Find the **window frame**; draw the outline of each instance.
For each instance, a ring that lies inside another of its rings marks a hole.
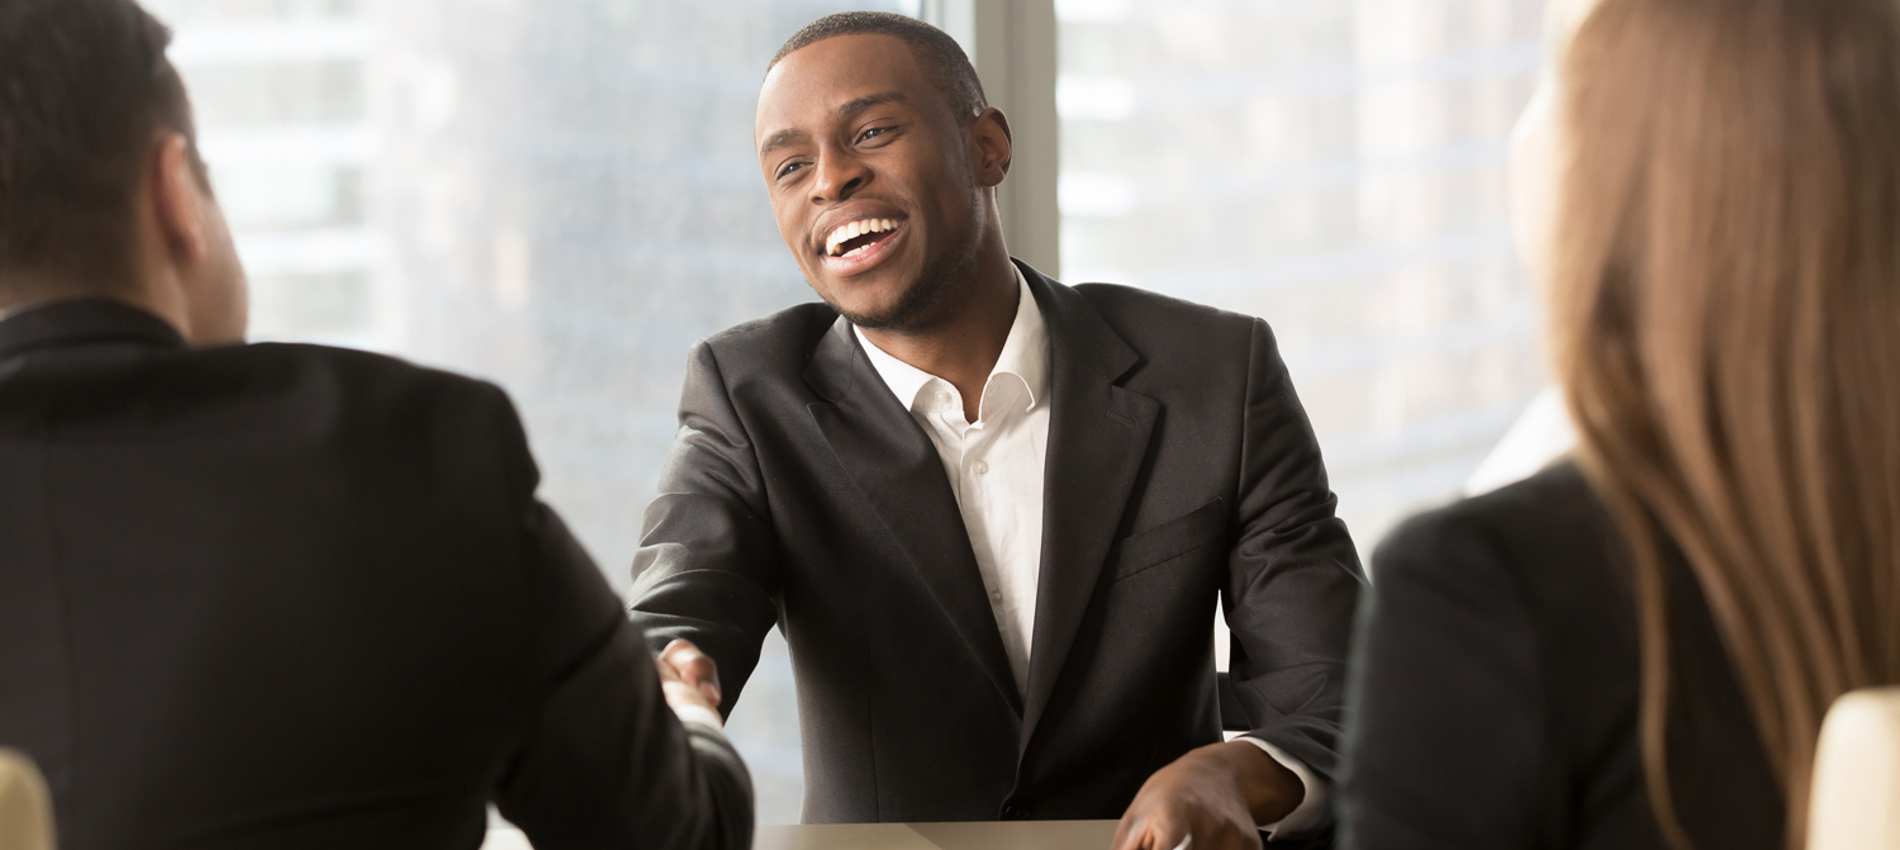
[[[1060,214],[1057,191],[1060,168],[1060,118],[1056,106],[1058,28],[1054,0],[921,0],[918,17],[948,32],[964,47],[981,77],[989,103],[1004,112],[1011,126],[1013,146],[1010,173],[996,195],[1006,242],[1012,254],[1052,277],[1060,277]]]

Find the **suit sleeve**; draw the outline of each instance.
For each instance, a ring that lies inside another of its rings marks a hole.
[[[1330,489],[1317,442],[1266,324],[1256,319],[1252,330],[1237,511],[1238,531],[1222,601],[1231,633],[1230,677],[1251,728],[1249,734],[1301,762],[1323,782],[1335,777],[1348,648],[1354,613],[1364,581],[1356,550],[1343,522],[1335,516],[1336,499]]]
[[[1536,825],[1545,814],[1538,801],[1549,798],[1543,766],[1551,759],[1548,714],[1538,675],[1534,619],[1515,584],[1477,528],[1429,515],[1399,528],[1375,555],[1375,581],[1359,620],[1350,693],[1348,766],[1340,789],[1342,846],[1359,849],[1432,847],[1520,848],[1542,845]]]
[[[497,783],[494,799],[498,809],[542,850],[612,846],[744,850],[751,844],[753,802],[747,769],[717,730],[680,722],[665,701],[652,657],[600,572],[553,511],[532,497],[537,476],[517,419],[504,397],[497,400],[515,518],[520,524],[520,576],[509,638],[494,649],[497,661],[514,660],[508,667],[528,671],[517,741]]]
[[[645,632],[649,644],[655,651],[674,639],[689,639],[716,661],[724,700],[719,710],[729,715],[758,660],[762,640],[778,618],[778,545],[770,520],[763,475],[753,445],[737,413],[711,347],[702,341],[692,349],[680,407],[678,432],[661,477],[658,495],[646,511],[643,537],[634,561],[630,609],[632,622]]]

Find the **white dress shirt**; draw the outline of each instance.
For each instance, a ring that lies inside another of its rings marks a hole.
[[[933,441],[955,495],[1019,693],[1026,694],[1040,567],[1045,459],[1050,425],[1048,389],[1051,348],[1043,315],[1019,268],[1019,303],[1008,337],[981,394],[976,423],[966,420],[963,399],[953,383],[915,368],[882,350],[854,328],[859,341],[880,377]],[[1324,824],[1329,817],[1326,786],[1300,762],[1264,741],[1245,737],[1297,775],[1306,789],[1302,803],[1282,821],[1262,827],[1272,833],[1294,833]]]

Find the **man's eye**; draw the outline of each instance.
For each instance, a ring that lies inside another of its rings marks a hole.
[[[891,128],[887,127],[873,127],[862,131],[859,137],[859,141],[862,142],[887,134]]]
[[[782,179],[794,173],[797,169],[802,167],[805,163],[797,162],[791,162],[781,167],[776,176],[778,179]]]

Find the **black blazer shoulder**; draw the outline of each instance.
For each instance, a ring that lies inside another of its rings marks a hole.
[[[1195,403],[1210,397],[1204,390],[1207,379],[1223,375],[1239,385],[1248,379],[1235,366],[1269,364],[1284,371],[1271,331],[1264,319],[1234,313],[1129,286],[1088,282],[1069,289],[1068,293],[1093,310],[1107,327],[1136,353],[1138,359],[1130,371],[1129,385],[1173,403]],[[1265,342],[1266,352],[1255,351]]]
[[[642,837],[662,846],[749,844],[751,807],[745,770],[721,737],[681,726],[666,707],[652,664],[602,576],[550,509],[535,500],[536,469],[513,406],[496,386],[377,355],[316,346],[268,344],[193,350],[159,318],[107,302],[66,302],[0,321],[0,742],[24,750],[48,772],[65,847],[100,848],[162,845],[424,847],[474,846],[492,802],[541,846],[602,846]]]
[[[1566,462],[1512,485],[1412,517],[1395,528],[1377,547],[1373,563],[1383,577],[1402,585],[1421,580],[1465,587],[1471,591],[1506,595],[1537,622],[1556,626],[1549,618],[1578,613],[1586,617],[1579,626],[1599,637],[1628,631],[1634,622],[1628,615],[1630,602],[1614,550],[1615,528],[1578,468]]]
[[[1525,481],[1409,519],[1382,541],[1373,558],[1372,584],[1356,630],[1348,705],[1347,775],[1341,795],[1342,826],[1348,847],[1664,847],[1649,807],[1637,735],[1639,645],[1630,584],[1614,523],[1580,471],[1564,462]],[[1783,806],[1713,623],[1687,566],[1671,561],[1672,696],[1669,731],[1672,796],[1686,826],[1701,847],[1778,847]]]
[[[1244,337],[1259,319],[1132,286],[1106,283],[1080,283],[1068,288],[1093,307],[1114,330],[1139,348],[1142,341],[1155,340],[1168,344],[1170,355],[1178,354],[1174,349],[1183,335],[1213,333],[1229,337],[1238,334]]]
[[[809,302],[795,305],[767,316],[728,328],[694,343],[688,361],[716,369],[722,383],[736,395],[743,395],[747,388],[778,388],[797,383],[826,335],[848,329],[833,308],[822,302]]]
[[[379,442],[360,449],[401,447],[446,455],[465,447],[462,440],[438,441],[461,433],[509,442],[525,448],[514,409],[505,392],[491,383],[369,352],[304,344],[268,343],[193,350],[155,318],[115,305],[84,302],[45,308],[8,320],[6,338],[0,340],[0,360],[8,361],[0,382],[0,429],[56,425],[77,436],[132,435],[152,441],[212,433],[311,443],[375,433]],[[70,324],[75,314],[121,331],[119,340],[106,335],[92,343],[69,337],[54,345],[39,345],[13,324],[37,324],[41,313],[51,313],[51,323]],[[478,455],[485,461],[518,461],[525,453],[496,450]],[[373,459],[370,451],[347,451],[336,459]]]
[[[709,336],[699,343],[721,352],[735,351],[757,352],[761,355],[774,352],[796,352],[798,356],[787,359],[756,356],[746,358],[746,364],[768,368],[775,367],[797,371],[818,341],[835,324],[838,317],[836,310],[822,302],[807,302],[791,306],[770,315],[736,325]]]

